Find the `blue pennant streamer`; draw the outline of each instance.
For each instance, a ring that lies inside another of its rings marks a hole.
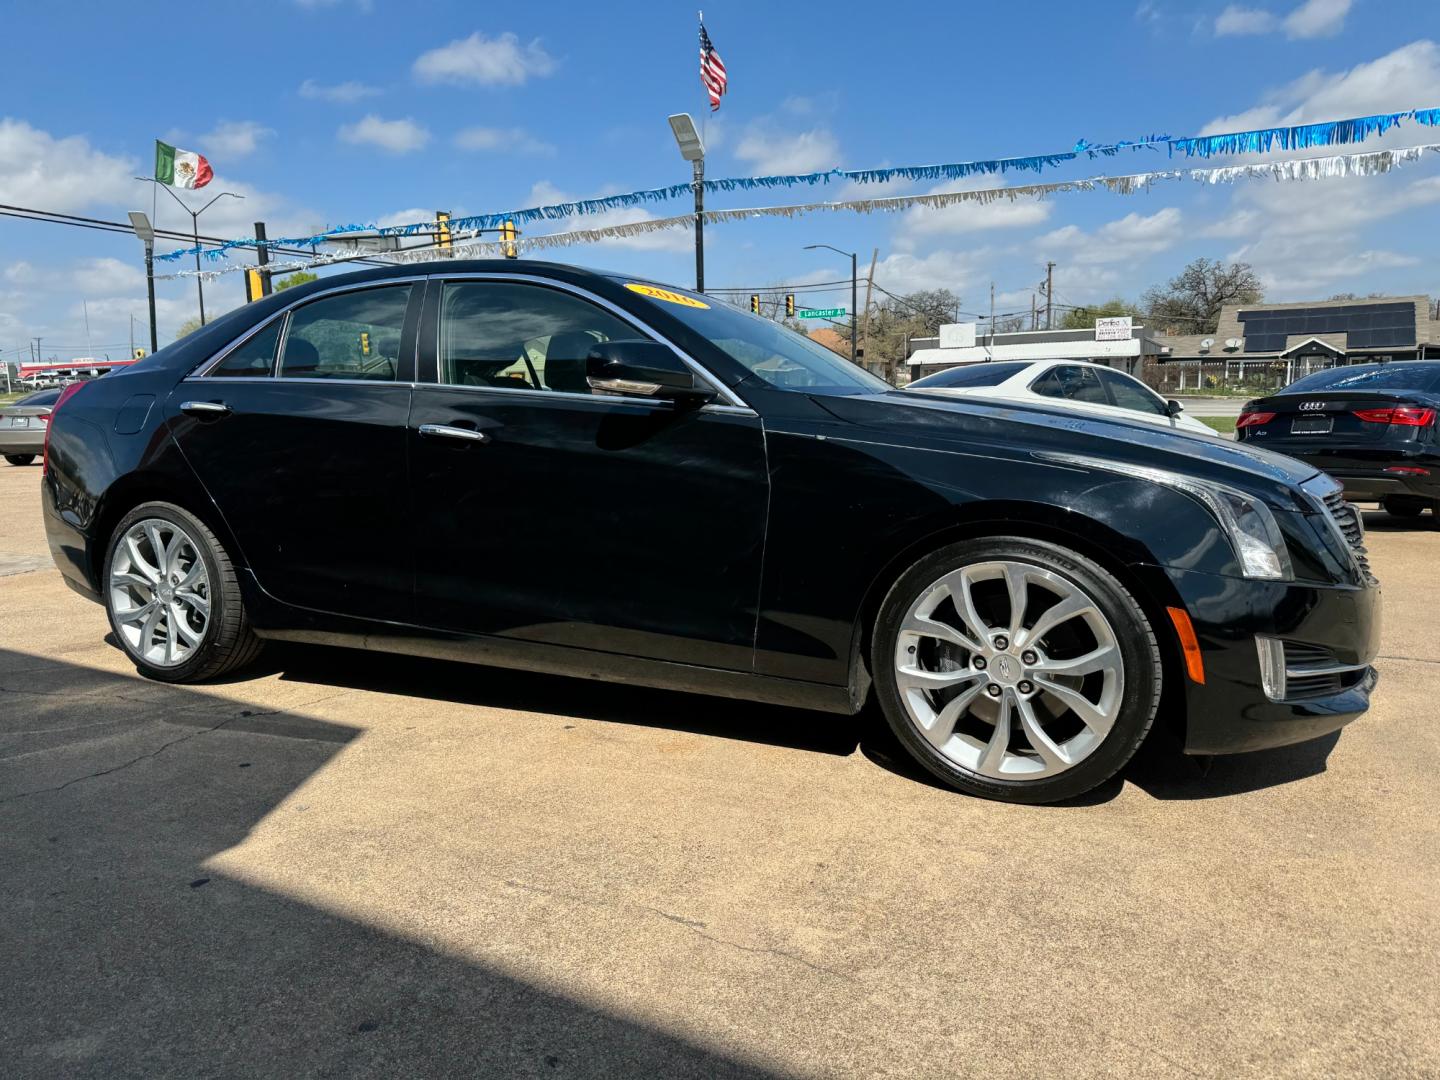
[[[1099,145],[1080,139],[1069,152],[1053,154],[919,166],[850,170],[837,169],[808,173],[713,179],[702,182],[707,193],[838,183],[880,184],[892,181],[936,181],[1029,172],[1040,173],[1081,157],[1112,157],[1123,150],[1156,149],[1167,145],[1170,154],[1205,157],[1350,144],[1383,134],[1408,119],[1427,126],[1440,126],[1440,107],[1374,115],[1343,120],[1186,138],[1157,135]],[[586,216],[685,197],[693,192],[693,184],[684,183],[609,196],[454,219],[449,224],[452,231],[496,230],[508,221],[519,223]],[[377,229],[374,225],[346,224],[308,236],[271,239],[264,242],[267,247],[312,247],[345,233],[364,232],[404,236],[433,230],[433,221]],[[157,255],[156,260],[171,261],[198,253],[208,260],[219,260],[235,249],[255,249],[261,242],[250,238],[227,241],[213,248],[179,250]]]

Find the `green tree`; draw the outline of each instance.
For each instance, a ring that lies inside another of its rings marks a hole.
[[[1231,264],[1200,258],[1190,263],[1164,286],[1152,287],[1143,295],[1142,304],[1148,323],[1155,329],[1169,333],[1192,334],[1215,333],[1221,309],[1227,305],[1259,303],[1264,298],[1263,285],[1250,264],[1239,262]]]
[[[297,271],[287,276],[276,280],[272,283],[274,291],[279,291],[318,280],[318,274],[305,271]]]
[[[178,328],[175,338],[177,341],[186,337],[202,327],[198,315],[187,320]]]
[[[1066,310],[1059,321],[1059,329],[1068,330],[1081,330],[1094,328],[1096,318],[1117,317],[1135,314],[1134,304],[1117,297],[1101,304]]]

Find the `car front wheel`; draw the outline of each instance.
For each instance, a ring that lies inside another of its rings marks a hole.
[[[251,630],[231,559],[213,532],[189,512],[170,503],[154,502],[135,507],[114,529],[108,550],[104,586],[105,605],[115,637],[143,676],[166,682],[189,683],[216,677],[249,664],[258,654],[262,644]]]
[[[1161,659],[1155,633],[1139,604],[1122,584],[1095,562],[1057,545],[1020,538],[986,538],[956,543],[924,557],[901,576],[882,604],[873,640],[872,661],[878,696],[890,726],[913,757],[939,779],[963,792],[1019,803],[1047,803],[1078,796],[1115,775],[1137,750],[1153,723],[1161,692]]]

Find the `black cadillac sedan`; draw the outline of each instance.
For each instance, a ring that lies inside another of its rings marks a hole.
[[[104,605],[115,637],[144,676],[178,683],[212,678],[247,664],[267,640],[316,642],[635,683],[851,714],[874,695],[905,748],[938,778],[966,792],[1023,803],[1071,798],[1117,773],[1161,716],[1196,754],[1226,753],[1292,743],[1335,730],[1366,710],[1374,682],[1380,593],[1367,565],[1358,520],[1333,481],[1293,459],[1139,423],[1092,419],[1048,407],[900,392],[804,337],[702,295],[623,276],[533,262],[447,262],[337,276],[255,302],[110,378],[67,390],[50,423],[42,503],[53,557],[72,588]]]

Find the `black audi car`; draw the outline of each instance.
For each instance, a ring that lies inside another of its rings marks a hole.
[[[1305,376],[1271,396],[1246,403],[1237,424],[1237,439],[1298,458],[1340,480],[1347,499],[1369,502],[1378,500],[1389,514],[1411,518],[1440,505],[1440,439],[1437,435],[1437,414],[1440,410],[1440,362],[1403,361],[1383,364],[1336,367]]]
[[[1380,598],[1353,513],[1334,481],[1294,459],[1138,423],[1085,418],[1067,410],[901,392],[798,334],[702,295],[620,275],[540,263],[454,261],[336,276],[252,303],[126,370],[66,392],[50,423],[42,502],[52,553],[70,586],[105,606],[115,638],[145,676],[179,683],[212,678],[247,664],[267,640],[325,643],[656,686],[854,714],[873,694],[908,752],[945,783],[990,798],[1039,803],[1075,796],[1118,772],[1161,717],[1195,754],[1217,754],[1293,743],[1333,731],[1366,710],[1374,684]]]

